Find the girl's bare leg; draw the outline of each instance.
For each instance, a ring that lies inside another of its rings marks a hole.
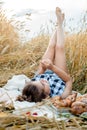
[[[66,61],[65,53],[64,48],[64,38],[63,27],[62,26],[64,18],[64,13],[63,15],[60,9],[60,8],[57,7],[56,9],[57,23],[58,23],[57,30],[57,42],[55,48],[55,55],[54,64],[58,67],[65,71],[66,72],[67,72]]]
[[[51,60],[53,62],[54,61],[55,53],[55,48],[57,40],[56,39],[57,31],[55,31],[51,37],[46,51],[45,52],[42,58],[42,60],[47,59]],[[45,70],[46,69],[42,67],[41,63],[39,64],[38,73],[43,73]]]
[[[67,73],[68,73],[67,67],[66,64],[66,60],[64,48],[64,35],[62,25],[64,18],[64,14],[62,14],[60,9],[57,7],[56,9],[56,13],[58,25],[57,30],[57,42],[55,48],[55,57],[54,62],[57,67],[61,69]],[[65,86],[66,86],[64,91],[62,95],[61,96],[62,98],[66,98],[70,93],[71,95],[72,89],[72,81],[71,76],[68,81],[67,81]]]
[[[47,48],[42,58],[43,59],[50,59],[53,63],[55,53],[55,49],[56,41],[56,37],[57,31],[55,31],[51,37]]]

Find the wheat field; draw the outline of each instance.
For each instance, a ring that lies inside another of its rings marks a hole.
[[[23,45],[21,43],[19,40],[19,36],[18,36],[17,32],[13,26],[12,27],[11,21],[8,21],[4,14],[4,12],[0,11],[0,28],[1,26],[0,33],[0,87],[4,87],[3,86],[13,75],[18,74],[24,74],[31,78],[34,74],[37,69],[39,62],[42,56],[45,51],[49,41],[50,36],[49,35],[41,34],[40,36],[40,34],[36,37],[34,38],[30,41]],[[67,65],[69,69],[69,71],[73,79],[73,90],[75,90],[82,93],[86,93],[87,91],[87,30],[83,31],[78,32],[80,33],[69,35],[71,34],[66,34],[65,44],[67,63]]]

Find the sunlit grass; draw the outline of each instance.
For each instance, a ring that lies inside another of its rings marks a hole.
[[[5,15],[4,14],[5,12],[1,10],[0,11],[0,52],[1,54],[8,53],[11,51],[14,51],[16,47],[17,45],[18,47],[19,42],[19,38],[17,33],[16,30],[16,28],[15,30],[11,23],[11,21],[8,21]]]
[[[0,74],[0,86],[3,86],[7,81],[10,78],[15,74],[24,74],[31,78],[34,74],[38,67],[39,62],[42,56],[45,51],[49,41],[50,36],[42,33],[40,34],[29,42],[23,45],[19,44],[19,40],[18,35],[15,31],[14,27],[11,25],[11,21],[10,23],[3,14],[1,11],[0,16],[0,28],[1,26],[0,33]],[[71,34],[73,35],[68,34],[66,35],[65,46],[66,52],[67,64],[70,73],[73,78],[73,89],[83,93],[87,92],[87,32],[85,31],[81,31],[77,34]]]
[[[87,84],[87,50],[86,52],[87,48],[87,35],[85,31],[84,33],[83,33],[72,35],[68,37],[67,36],[66,43],[66,50],[67,64],[70,72],[73,78],[73,87],[74,89],[79,91],[82,90],[83,90],[83,94],[85,90],[85,92],[87,92],[87,88],[86,90]]]

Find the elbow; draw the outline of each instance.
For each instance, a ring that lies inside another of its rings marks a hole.
[[[69,86],[72,86],[73,81],[71,76],[69,76],[68,81],[67,79],[66,83],[71,85]]]
[[[69,74],[67,77],[67,81],[65,82],[71,82],[72,84],[73,81],[71,76]]]
[[[69,77],[70,78],[66,81],[66,85],[71,93],[72,90],[72,85],[73,81],[71,77]]]
[[[70,76],[69,80],[72,84],[73,80],[72,77]]]

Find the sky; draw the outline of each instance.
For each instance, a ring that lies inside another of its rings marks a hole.
[[[56,7],[60,7],[65,14],[66,21],[69,21],[69,18],[73,18],[75,20],[72,22],[68,22],[70,23],[66,24],[72,26],[76,28],[75,26],[78,25],[78,22],[81,17],[81,15],[87,11],[87,0],[1,0],[5,2],[4,3],[3,8],[7,10],[6,12],[8,12],[8,17],[11,17],[12,14],[10,13],[14,13],[12,11],[16,14],[21,16],[20,14],[21,12],[23,13],[30,10],[29,9],[35,10],[35,12],[38,11],[38,13],[33,13],[32,17],[31,15],[32,21],[28,21],[24,27],[25,30],[27,30],[26,28],[30,28],[31,29],[31,33],[30,31],[29,36],[34,34],[32,33],[35,32],[37,33],[39,31],[40,27],[43,23],[45,25],[46,21],[48,18],[49,16],[49,20],[51,18],[55,20],[55,17],[52,16],[55,15],[51,12],[54,12]],[[21,18],[17,17],[20,22],[22,22],[22,20],[27,21],[23,18],[25,17],[22,15],[22,19]],[[20,31],[23,32],[24,30]],[[23,36],[25,37],[24,33]],[[26,36],[27,37],[28,33]],[[26,10],[27,8],[28,10]],[[36,25],[37,23],[37,27]]]
[[[20,10],[22,7],[22,9],[27,8],[38,9],[53,10],[54,10],[56,6],[58,6],[63,9],[66,10],[70,10],[68,9],[73,10],[87,10],[87,0],[2,0],[5,1],[6,5],[5,3],[5,6],[12,9]]]

